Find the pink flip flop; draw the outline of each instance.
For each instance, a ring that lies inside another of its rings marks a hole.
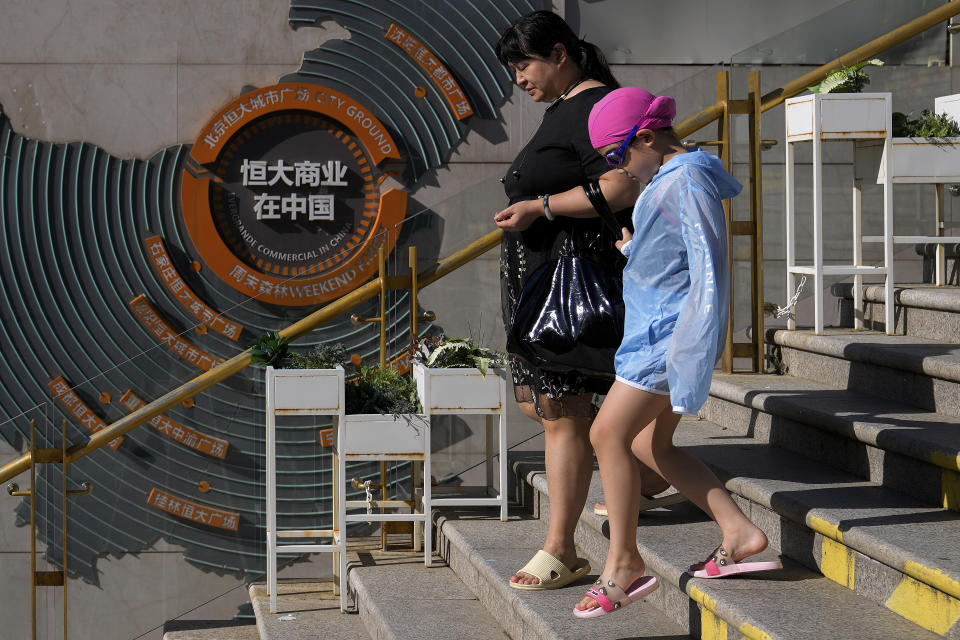
[[[736,563],[728,557],[727,551],[720,546],[704,560],[702,569],[694,569],[692,565],[689,572],[694,578],[719,578],[746,573],[781,569],[783,564],[779,561],[761,561]]]
[[[601,578],[594,583],[594,587],[587,590],[586,594],[596,600],[599,605],[591,608],[582,610],[574,608],[573,613],[577,618],[591,618],[601,616],[621,608],[655,591],[659,587],[658,579],[653,576],[641,576],[630,585],[625,592],[612,581],[608,579],[606,587],[601,586]]]

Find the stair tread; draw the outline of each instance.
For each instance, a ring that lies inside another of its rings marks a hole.
[[[172,625],[170,620],[164,626],[163,640],[260,640],[259,633],[255,624],[243,624],[232,621],[214,621],[182,620]]]
[[[467,557],[476,574],[477,588],[491,593],[491,599],[508,601],[510,610],[501,612],[502,617],[514,615],[520,619],[524,638],[622,637],[626,628],[631,638],[689,638],[688,634],[650,602],[651,596],[613,614],[591,619],[580,619],[573,616],[572,609],[598,576],[598,566],[592,566],[590,574],[574,584],[555,590],[527,591],[512,589],[508,579],[540,549],[545,535],[545,525],[538,520],[513,516],[505,523],[493,518],[470,516],[458,520],[451,510],[445,510],[437,523],[449,544],[454,545]]]
[[[328,581],[283,581],[278,584],[278,613],[269,613],[269,596],[265,584],[255,583],[250,586],[250,597],[256,616],[261,640],[302,640],[317,638],[317,629],[322,629],[325,636],[342,640],[369,640],[370,636],[358,616],[345,614],[340,611],[339,598],[332,595],[332,583]],[[280,618],[293,615],[294,619],[286,620]]]
[[[915,284],[895,287],[895,299],[898,306],[921,308],[950,312],[960,311],[960,287],[937,286],[933,284]],[[884,303],[885,299],[885,288],[881,285],[864,285],[863,290],[864,299],[870,302]],[[852,299],[853,283],[837,283],[831,286],[831,293],[836,296]]]
[[[749,637],[764,637],[773,640],[810,640],[828,637],[853,640],[897,638],[933,639],[941,637],[912,624],[905,619],[788,558],[782,558],[784,569],[721,580],[695,579],[686,574],[689,565],[702,559],[719,544],[720,532],[716,525],[689,502],[666,508],[643,512],[637,535],[638,546],[649,569],[685,592],[697,602],[704,603],[731,626]],[[595,471],[587,504],[581,519],[600,548],[596,554],[599,563],[608,546],[605,519],[594,515],[590,506],[602,497],[599,473]],[[545,475],[521,470],[539,492],[547,494]],[[777,550],[769,549],[755,558],[761,560],[776,558]]]
[[[384,632],[382,636],[371,631],[371,637],[388,637],[397,640],[420,640],[424,638],[456,638],[466,640],[504,640],[508,638],[498,623],[448,566],[424,567],[421,556],[392,564],[383,564],[379,559],[376,566],[356,566],[351,569],[350,580],[356,590],[362,617],[366,617],[363,608],[367,609]]]
[[[909,497],[823,464],[774,447],[760,444],[746,436],[731,436],[727,429],[706,421],[687,420],[677,431],[675,443],[686,447],[725,477],[728,489],[794,520],[811,524],[816,517],[821,521],[820,528],[835,528],[845,545],[922,581],[925,572],[935,573],[940,578],[932,586],[940,588],[940,580],[953,582],[952,595],[960,596],[960,559],[955,552],[960,546],[960,514],[941,508],[920,506]]]
[[[948,343],[914,336],[888,335],[880,332],[839,328],[827,328],[821,336],[807,330],[772,330],[774,344],[852,361],[883,366],[944,379],[960,383],[960,344]]]
[[[868,444],[900,453],[955,470],[960,468],[960,419],[888,399],[862,395],[850,390],[839,390],[817,382],[791,376],[714,374],[710,395],[723,399],[833,431]]]

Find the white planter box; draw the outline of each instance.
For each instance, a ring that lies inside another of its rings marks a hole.
[[[960,124],[960,94],[954,94],[952,95],[939,97],[935,98],[934,114],[945,114]]]
[[[823,139],[886,138],[891,126],[891,93],[820,94],[813,94],[789,99],[785,101],[786,136],[788,142],[811,140],[816,130]],[[815,121],[815,107],[819,107],[820,116],[819,125]]]
[[[272,407],[277,415],[336,415],[342,413],[343,403],[343,381],[344,373],[342,367],[334,369],[276,369],[268,368],[267,384],[272,384]]]
[[[504,410],[505,369],[490,368],[485,375],[475,368],[429,368],[420,363],[413,363],[413,375],[417,385],[418,395],[426,413],[434,415],[443,414],[498,413]]]
[[[893,183],[953,183],[960,182],[960,138],[911,138],[893,138],[891,142]],[[856,143],[855,160],[854,166],[856,178],[883,184],[885,179],[882,141],[865,141]]]
[[[406,459],[423,459],[426,449],[429,444],[429,418],[421,414],[400,414],[395,416],[387,414],[360,414],[342,416],[343,442],[339,452],[347,457],[375,460]]]

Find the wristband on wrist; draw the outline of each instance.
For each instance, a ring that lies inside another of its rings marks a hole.
[[[543,206],[544,214],[547,220],[552,222],[555,218],[550,209],[548,204],[549,194],[544,194],[542,197]]]

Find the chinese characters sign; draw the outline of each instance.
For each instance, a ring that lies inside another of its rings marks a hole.
[[[471,105],[453,76],[422,43],[396,24],[390,24],[385,37],[412,57],[424,70],[440,90],[457,119],[462,120],[473,114]]]
[[[154,487],[150,492],[147,498],[147,504],[183,519],[226,530],[237,531],[239,524],[239,514],[222,510],[192,502]]]
[[[308,306],[334,299],[367,281],[376,271],[376,251],[382,247],[389,254],[397,239],[397,228],[405,216],[406,192],[394,188],[380,193],[376,164],[388,159],[400,159],[395,142],[369,109],[338,92],[318,85],[285,83],[252,91],[228,105],[204,129],[181,175],[181,201],[185,225],[196,252],[217,277],[238,291],[261,302],[289,306]]]
[[[105,422],[98,416],[80,399],[66,382],[63,376],[59,376],[48,384],[54,395],[85,428],[93,434],[107,427]],[[115,450],[122,444],[123,437],[117,437],[108,443],[111,448]]]
[[[271,165],[267,161],[244,159],[241,168],[242,186],[273,186],[282,181],[288,187],[345,187],[350,185],[343,179],[349,167],[341,166],[341,161],[329,161],[322,164],[309,161],[298,162],[288,165],[282,159]],[[254,195],[254,208],[257,220],[279,220],[287,217],[292,221],[297,221],[299,215],[310,221],[334,221],[334,194],[303,194],[292,192],[283,196],[263,192]],[[288,176],[288,172],[293,173],[293,177]]]
[[[229,443],[222,439],[200,433],[182,425],[161,415],[157,415],[149,422],[157,431],[190,448],[207,455],[222,459],[226,456]],[[135,411],[143,407],[146,403],[129,389],[121,396],[120,403],[131,411]]]
[[[200,349],[183,339],[160,317],[146,298],[144,294],[140,294],[128,304],[149,332],[178,356],[205,371],[209,370],[223,362]]]
[[[206,326],[233,340],[238,340],[242,330],[241,326],[226,319],[206,305],[185,283],[174,268],[166,251],[162,238],[158,236],[151,236],[144,241],[151,262],[174,297],[195,317]]]

